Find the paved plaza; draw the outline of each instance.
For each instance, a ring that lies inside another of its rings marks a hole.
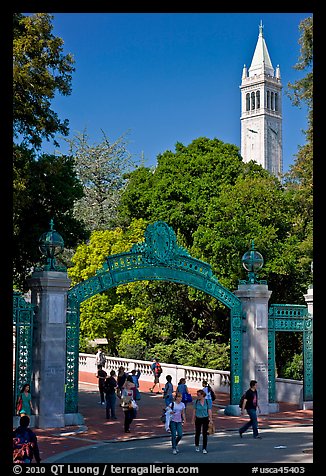
[[[229,403],[227,394],[219,393],[213,407],[215,434],[208,437],[208,454],[196,453],[194,446],[194,429],[191,423],[191,404],[187,411],[188,420],[184,426],[184,436],[180,444],[180,452],[176,455],[172,454],[170,437],[160,420],[164,403],[162,395],[149,392],[149,383],[141,382],[141,396],[137,418],[132,422],[130,435],[123,432],[123,413],[117,402],[117,420],[105,420],[105,406],[98,404],[99,394],[96,385],[85,382],[79,384],[79,412],[84,416],[84,425],[71,427],[47,429],[36,429],[43,463],[196,463],[313,463],[313,410],[299,410],[296,405],[281,404],[279,413],[259,416],[259,428],[263,439],[254,441],[251,429],[240,438],[237,429],[247,420],[247,416],[224,416],[224,407]],[[190,389],[194,395],[196,389]]]

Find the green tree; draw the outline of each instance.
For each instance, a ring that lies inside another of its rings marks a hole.
[[[306,75],[292,84],[288,84],[289,90],[288,94],[292,100],[294,105],[299,107],[303,102],[307,107],[308,111],[306,137],[307,141],[305,145],[300,146],[294,162],[289,171],[285,176],[284,183],[293,206],[292,211],[294,217],[292,233],[300,238],[301,256],[297,265],[310,271],[310,265],[313,254],[313,144],[313,73],[312,69],[313,59],[313,20],[311,16],[300,23],[299,28],[301,35],[299,41],[301,48],[298,63],[293,67],[300,71],[306,71]]]
[[[298,254],[294,265],[297,272],[306,277],[304,286],[297,287],[302,292],[304,287],[311,283],[312,277],[310,272],[313,255],[313,220],[314,216],[313,205],[314,198],[313,191],[313,68],[313,17],[308,17],[301,22],[299,26],[300,36],[299,40],[300,48],[300,55],[294,68],[305,73],[303,77],[292,84],[288,84],[288,95],[296,107],[306,106],[308,111],[307,118],[307,128],[305,132],[306,144],[298,146],[298,151],[288,173],[284,177],[284,185],[287,193],[293,219],[292,230],[289,230],[289,237],[298,241]],[[294,334],[289,337],[281,333],[276,342],[276,361],[280,376],[291,378],[297,378],[302,373],[302,347],[301,342],[303,336]],[[301,357],[298,363],[299,354]]]
[[[179,243],[190,251],[191,255],[209,263],[222,284],[232,290],[237,287],[239,277],[245,277],[240,259],[254,238],[257,249],[264,255],[265,265],[261,273],[261,279],[267,279],[273,287],[273,298],[280,302],[295,302],[303,297],[307,284],[308,276],[300,266],[297,270],[296,265],[303,257],[301,234],[293,232],[294,223],[291,199],[279,181],[260,166],[252,162],[244,165],[239,154],[238,148],[215,139],[200,138],[195,140],[187,147],[178,142],[175,152],[167,151],[158,157],[158,162],[155,170],[138,169],[129,175],[128,184],[121,198],[121,216],[127,223],[130,218],[144,216],[147,221],[164,220],[176,231]],[[211,312],[216,306],[206,297]]]
[[[110,141],[102,130],[103,139],[100,143],[92,145],[89,142],[89,137],[85,129],[83,133],[75,135],[75,137],[66,141],[70,144],[70,154],[74,156],[75,160],[75,170],[77,175],[83,186],[84,193],[82,198],[75,202],[74,215],[83,221],[88,231],[99,230],[104,230],[112,227],[116,220],[118,206],[121,193],[126,182],[124,175],[128,172],[135,166],[127,149],[127,142],[126,135],[123,135],[114,141]]]
[[[68,121],[59,119],[57,114],[51,108],[51,102],[56,92],[63,95],[69,95],[71,91],[71,76],[74,69],[72,55],[63,55],[63,40],[52,34],[52,16],[46,13],[38,13],[27,16],[16,12],[13,16],[13,128],[15,142],[13,148],[13,264],[14,285],[20,289],[26,289],[26,278],[40,259],[40,253],[38,249],[38,240],[41,234],[49,229],[50,218],[54,218],[56,228],[63,236],[66,247],[73,247],[81,240],[85,239],[87,235],[82,224],[72,213],[74,202],[83,196],[83,188],[77,179],[73,166],[73,159],[67,156],[57,157],[47,154],[35,155],[41,148],[42,140],[54,139],[56,133],[68,134]]]
[[[66,156],[57,157],[52,155],[43,154],[36,160],[35,153],[23,146],[14,146],[14,179],[13,240],[13,273],[15,285],[20,289],[26,289],[26,278],[30,273],[33,266],[40,262],[41,255],[38,246],[38,240],[42,233],[49,230],[50,219],[54,218],[56,230],[61,234],[67,247],[73,247],[81,240],[86,239],[87,235],[81,223],[73,217],[72,211],[74,201],[82,196],[82,188],[74,173],[72,157]]]
[[[68,135],[68,120],[61,121],[58,116],[51,108],[51,101],[57,92],[65,97],[71,93],[71,83],[74,61],[71,54],[63,55],[63,40],[53,35],[52,31],[53,27],[51,21],[54,17],[46,13],[38,13],[27,16],[16,12],[13,17],[13,118],[14,134],[16,139],[20,137],[33,147],[39,149],[44,138],[48,140],[55,137],[58,132],[64,135]]]

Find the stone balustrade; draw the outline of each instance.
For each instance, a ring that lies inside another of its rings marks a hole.
[[[202,381],[206,380],[216,392],[230,393],[230,372],[227,371],[170,364],[160,362],[162,367],[162,374],[160,380],[161,384],[165,384],[167,375],[171,375],[173,384],[176,386],[181,378],[185,378],[187,385],[191,388],[202,388]],[[119,357],[106,357],[107,359],[104,369],[108,372],[113,370],[117,373],[120,366],[124,367],[126,372],[131,372],[132,369],[140,370],[141,374],[140,379],[144,381],[153,382],[153,374],[151,370],[151,366],[152,362],[132,359],[127,359]],[[91,354],[79,353],[79,367],[80,377],[85,372],[96,373],[95,355]]]

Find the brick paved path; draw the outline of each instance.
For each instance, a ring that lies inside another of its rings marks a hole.
[[[123,430],[123,422],[124,418],[122,409],[118,405],[118,398],[116,407],[117,420],[106,420],[105,413],[105,406],[99,405],[99,394],[96,383],[88,382],[79,382],[79,412],[84,416],[84,425],[79,427],[73,426],[60,429],[56,428],[50,429],[35,429],[38,439],[42,461],[46,462],[47,458],[59,453],[87,446],[102,441],[123,441],[133,439],[156,437],[168,435],[160,419],[164,403],[162,396],[148,391],[152,383],[140,381],[141,400],[139,402],[139,410],[136,418],[131,425],[131,433],[125,434]],[[259,417],[259,428],[266,428],[305,425],[311,425],[313,420],[313,410],[299,410],[297,405],[281,403],[279,413]],[[238,417],[224,416],[223,408],[229,403],[229,395],[219,393],[213,407],[213,413],[216,433],[223,430],[236,430],[247,420],[246,416]],[[194,430],[191,421],[191,403],[188,409],[188,420],[184,426],[184,434],[192,434]],[[196,389],[190,389],[192,395],[196,395]]]

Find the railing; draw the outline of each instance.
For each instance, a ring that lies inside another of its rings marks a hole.
[[[173,384],[176,386],[181,378],[185,378],[187,385],[191,388],[202,388],[202,381],[206,380],[214,390],[223,393],[230,394],[230,372],[228,371],[194,367],[163,363],[161,362],[163,372],[160,381],[163,385],[166,380],[166,375],[171,375]],[[104,368],[108,372],[113,370],[117,373],[120,366],[124,367],[126,372],[130,372],[133,369],[140,370],[141,374],[140,379],[146,382],[153,382],[153,375],[150,367],[153,362],[131,359],[127,359],[116,357],[108,357]],[[303,382],[289,379],[276,378],[276,401],[280,401],[302,405],[302,394]],[[81,381],[83,372],[90,373],[94,376],[96,372],[95,354],[79,353],[79,371]]]
[[[162,373],[160,381],[164,384],[167,375],[171,375],[173,384],[176,386],[181,378],[185,378],[187,385],[192,388],[202,388],[202,381],[206,380],[216,392],[230,393],[230,372],[228,371],[194,367],[163,363],[161,361]],[[151,368],[152,361],[144,361],[132,359],[127,359],[116,357],[107,357],[106,363],[104,368],[109,371],[113,370],[117,373],[120,366],[124,366],[126,373],[134,369],[140,370],[141,374],[140,380],[151,382],[153,381],[153,374]],[[89,372],[93,374],[96,372],[95,354],[79,353],[79,372]]]

